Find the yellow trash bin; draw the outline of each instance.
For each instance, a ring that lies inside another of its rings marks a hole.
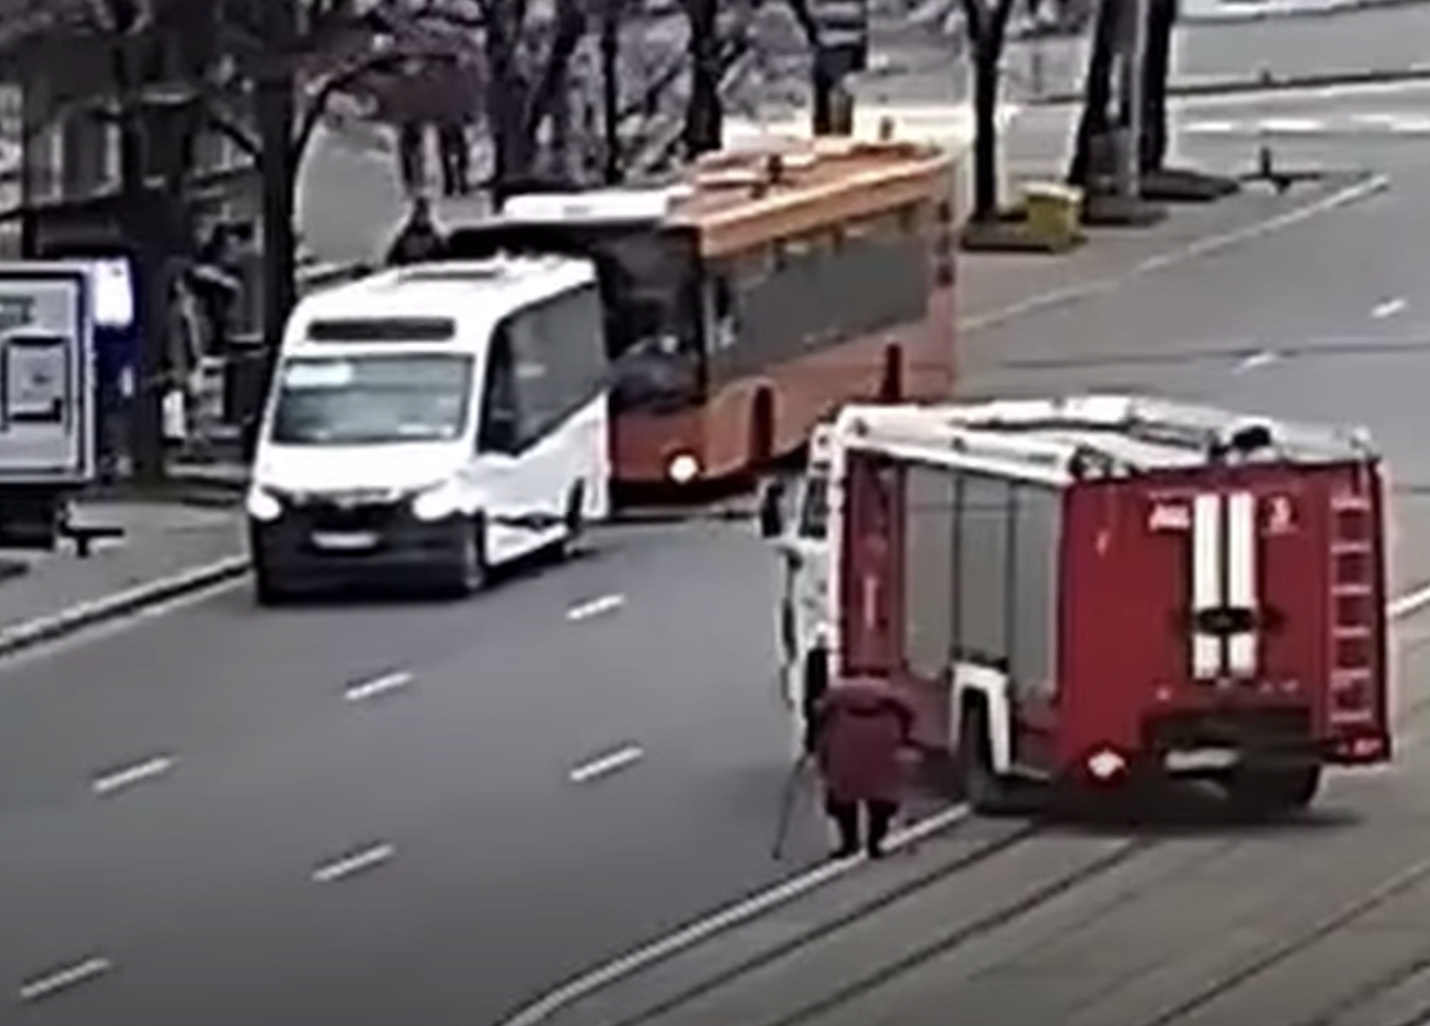
[[[1023,194],[1028,230],[1034,237],[1051,242],[1069,242],[1077,237],[1080,226],[1082,193],[1080,189],[1057,182],[1035,182],[1024,186]]]

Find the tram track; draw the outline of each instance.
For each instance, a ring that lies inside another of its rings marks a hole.
[[[1220,998],[1230,994],[1268,972],[1288,962],[1331,935],[1351,925],[1358,919],[1409,892],[1430,878],[1430,856],[1413,863],[1360,897],[1321,917],[1308,929],[1300,931],[1297,935],[1272,946],[1263,954],[1240,965],[1235,970],[1197,990],[1162,1012],[1138,1022],[1134,1026],[1169,1026],[1189,1018]],[[1314,1017],[1294,1024],[1294,1026],[1331,1026],[1349,1007],[1349,1002],[1358,1002],[1385,990],[1385,986],[1364,987],[1337,1002],[1332,1009],[1320,1012]],[[1386,977],[1395,977],[1391,986],[1404,980],[1396,973],[1387,973]]]
[[[1051,902],[1097,879],[1111,874],[1136,859],[1165,844],[1161,839],[1141,838],[1126,841],[1117,849],[1059,878],[1046,882],[1014,903],[983,915],[918,946],[897,959],[860,976],[780,1017],[765,1021],[761,1026],[801,1026],[877,990],[886,985],[1047,905]]]
[[[640,1026],[658,1019],[740,980],[759,967],[795,956],[857,923],[863,922],[977,866],[994,861],[1012,850],[1048,833],[1048,826],[1029,822],[986,844],[920,873],[890,889],[871,901],[864,902],[836,916],[821,921],[810,929],[773,946],[765,947],[716,973],[704,976],[697,982],[646,1005],[638,1012],[611,1020],[603,1026]],[[974,820],[966,820],[947,835],[951,837],[967,829]],[[504,1019],[504,1026],[520,1021],[520,1016]]]

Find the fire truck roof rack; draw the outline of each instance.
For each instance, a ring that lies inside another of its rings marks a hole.
[[[917,459],[941,458],[960,463],[980,462],[1022,468],[1036,476],[1081,477],[1131,474],[1150,469],[1270,458],[1309,462],[1374,459],[1370,438],[1364,431],[1317,427],[1242,415],[1222,409],[1130,395],[1093,394],[1054,398],[1020,399],[958,404],[853,405],[843,408],[832,432],[852,437],[857,445]]]

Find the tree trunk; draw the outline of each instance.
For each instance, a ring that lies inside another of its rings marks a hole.
[[[717,150],[722,146],[723,126],[723,108],[720,89],[722,75],[721,48],[718,18],[718,0],[685,0],[688,23],[688,53],[691,72],[690,89],[684,124],[684,142],[687,158],[694,159],[704,153]]]
[[[1173,33],[1178,13],[1178,0],[1144,0],[1149,3],[1148,32],[1142,87],[1143,102],[1142,135],[1138,141],[1140,172],[1145,175],[1163,170],[1169,142],[1167,118],[1167,92],[1170,70]]]
[[[997,220],[999,212],[998,179],[998,137],[997,110],[999,86],[999,66],[1001,58],[1001,38],[984,38],[973,43],[973,99],[975,111],[974,170],[973,208],[970,218],[977,223],[991,223]]]
[[[817,48],[810,65],[812,110],[812,128],[815,135],[823,136],[833,134],[835,130],[835,107],[834,96],[837,85],[837,81],[823,48]]]
[[[1100,0],[1094,22],[1092,43],[1084,87],[1084,100],[1067,181],[1084,189],[1090,189],[1099,175],[1106,173],[1109,169],[1098,165],[1106,158],[1105,145],[1112,127],[1113,74],[1117,55],[1123,3],[1119,0]]]
[[[262,291],[263,337],[270,354],[275,354],[281,342],[284,325],[296,298],[295,269],[296,235],[294,221],[295,216],[296,156],[293,138],[296,114],[295,83],[288,74],[273,74],[259,83],[256,96],[258,131],[262,153],[260,164],[262,199],[262,240],[264,278]]]
[[[121,35],[112,52],[110,69],[118,106],[119,182],[122,212],[120,216],[132,249],[137,282],[135,315],[141,331],[132,372],[135,386],[129,416],[129,445],[134,479],[143,486],[161,483],[166,473],[162,409],[166,390],[169,274],[152,218],[152,206],[145,179],[145,145],[143,121],[137,93],[140,86],[131,57],[133,48],[128,25],[119,25]]]
[[[602,180],[607,184],[617,184],[623,178],[621,136],[621,79],[620,42],[621,0],[604,0],[599,43],[599,71],[601,91],[602,126]]]

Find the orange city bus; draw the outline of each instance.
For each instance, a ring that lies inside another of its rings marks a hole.
[[[592,257],[600,273],[612,362],[612,474],[618,495],[674,484],[689,493],[700,483],[739,481],[802,449],[815,423],[851,399],[941,399],[951,394],[956,368],[954,301],[954,159],[937,146],[895,140],[786,139],[705,156],[672,186],[520,195],[508,199],[498,216],[451,232],[451,257],[465,260],[502,252],[548,252]]]

